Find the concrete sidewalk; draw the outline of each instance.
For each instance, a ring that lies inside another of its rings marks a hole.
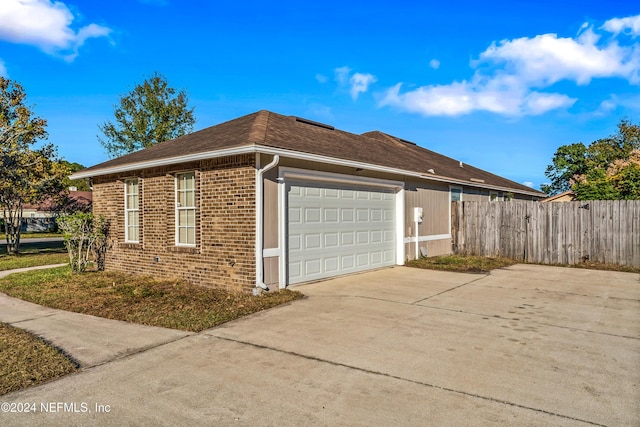
[[[63,350],[84,368],[98,365],[161,345],[192,334],[192,333],[107,319],[45,307],[8,296],[0,291],[0,322],[24,329],[44,339]],[[64,265],[66,264],[25,268],[0,272],[0,278],[10,274],[32,270],[45,269]]]
[[[532,265],[517,265],[485,275],[439,272],[400,267],[344,277],[297,287],[307,298],[247,317],[70,375],[55,381],[0,397],[0,404],[35,404],[31,413],[0,413],[0,424],[8,426],[123,425],[429,425],[474,426],[497,425],[539,426],[638,426],[640,410],[640,274],[593,271]]]

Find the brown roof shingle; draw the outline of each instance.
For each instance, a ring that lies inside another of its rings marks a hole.
[[[460,162],[401,139],[378,131],[369,132],[359,135],[335,129],[331,127],[291,116],[286,116],[263,110],[162,143],[97,165],[82,171],[84,177],[93,172],[98,174],[101,170],[182,156],[212,152],[225,149],[254,146],[258,147],[268,147],[346,160],[464,182],[474,185],[481,183],[491,186],[508,188],[519,192],[538,193],[538,191],[466,164],[460,167]]]

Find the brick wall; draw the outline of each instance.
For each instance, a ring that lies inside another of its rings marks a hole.
[[[134,172],[97,177],[93,179],[93,214],[106,216],[111,221],[111,246],[106,255],[106,269],[154,276],[160,278],[182,278],[194,284],[247,291],[255,286],[255,161],[253,155],[240,155],[163,167],[146,169]],[[175,245],[175,173],[196,171],[196,247],[179,247]],[[139,178],[140,208],[140,244],[124,243],[124,179]]]

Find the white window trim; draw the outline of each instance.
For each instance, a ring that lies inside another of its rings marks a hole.
[[[197,225],[196,223],[193,227],[194,231],[194,243],[192,244],[179,242],[179,231],[180,227],[179,222],[179,212],[183,210],[193,210],[195,214],[197,211],[195,198],[197,189],[196,178],[196,174],[194,170],[189,172],[180,172],[175,174],[174,179],[175,208],[174,214],[175,218],[175,245],[182,247],[196,247]],[[186,175],[188,174],[193,174],[194,178],[194,206],[186,207],[181,207],[179,203],[178,183],[180,175]],[[188,229],[190,226],[184,226]],[[197,223],[197,217],[196,220]]]
[[[125,243],[140,243],[140,180],[137,178],[132,178],[124,180],[124,213]],[[136,240],[130,238],[129,233],[129,212],[138,212],[138,239]],[[133,182],[131,181],[136,181],[136,188],[137,192],[138,202],[137,206],[134,208],[129,207],[127,199],[130,194],[127,192],[128,188],[128,183]]]

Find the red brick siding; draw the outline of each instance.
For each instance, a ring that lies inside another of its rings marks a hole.
[[[106,269],[154,276],[160,278],[182,278],[194,284],[247,291],[255,286],[255,163],[253,155],[240,155],[164,167],[146,169],[130,173],[95,177],[93,183],[93,209],[95,214],[107,217],[111,223],[111,246],[106,255]],[[196,171],[196,247],[179,247],[175,245],[175,173]],[[140,244],[126,244],[124,240],[124,179],[139,177],[140,189]]]

